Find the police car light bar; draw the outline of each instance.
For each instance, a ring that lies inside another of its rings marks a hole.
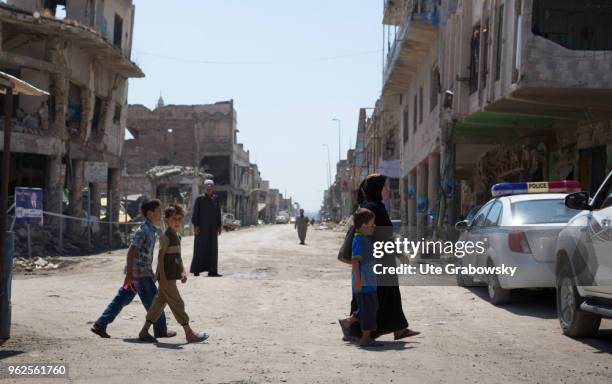
[[[521,194],[546,193],[566,193],[579,192],[581,188],[579,181],[567,180],[562,181],[538,182],[497,183],[491,189],[491,193],[493,197]]]

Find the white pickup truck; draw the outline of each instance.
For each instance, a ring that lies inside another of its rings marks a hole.
[[[556,249],[556,284],[558,316],[563,333],[572,337],[583,337],[596,335],[602,318],[612,318],[612,171],[591,199],[588,192],[578,192],[566,196],[565,203],[568,208],[582,211],[569,221],[567,225],[559,234]]]
[[[222,217],[223,228],[226,230],[235,230],[240,228],[241,224],[240,220],[236,220],[233,214],[229,213],[225,213]]]

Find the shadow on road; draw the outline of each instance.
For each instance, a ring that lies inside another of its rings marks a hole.
[[[183,345],[181,344],[176,344],[159,342],[155,344],[157,348],[175,350],[181,350],[183,349]]]
[[[394,341],[393,341],[382,341],[383,346],[377,347],[365,347],[361,349],[369,351],[379,352],[395,350],[396,351],[408,349],[412,349],[416,348],[416,345],[410,345],[413,344],[419,344],[419,342]],[[361,348],[355,344],[347,343],[348,346],[354,346],[358,348]]]
[[[139,338],[126,338],[122,340],[127,343],[136,344],[150,345],[154,345],[158,348],[167,349],[179,350],[183,348],[182,344],[176,344],[160,342],[159,341],[155,343],[141,341]]]
[[[612,329],[600,329],[598,333],[596,338],[587,338],[573,339],[583,343],[597,350],[593,353],[603,353],[612,354]]]
[[[516,290],[512,292],[511,300],[509,304],[497,307],[499,308],[521,316],[530,316],[545,319],[557,319],[555,291],[551,290],[534,291],[524,290]],[[612,329],[600,329],[596,338],[577,338],[573,340],[583,343],[597,350],[593,353],[605,353],[612,354]],[[465,289],[467,289],[480,298],[485,301],[489,302],[487,287],[470,287]],[[562,336],[561,330],[559,328],[559,335]]]
[[[557,319],[555,293],[551,290],[532,291],[526,290],[514,290],[509,304],[497,306],[499,308],[521,316],[530,316],[545,319]],[[484,301],[489,302],[488,292],[486,287],[470,287],[465,289],[467,289]]]
[[[24,353],[24,351],[12,350],[0,350],[0,360],[1,360],[15,356],[19,355]]]

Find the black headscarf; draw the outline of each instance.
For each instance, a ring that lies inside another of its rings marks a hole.
[[[358,204],[360,205],[366,202],[380,202],[382,199],[382,191],[385,185],[387,178],[385,175],[374,173],[376,174],[370,174],[360,185],[358,192]]]

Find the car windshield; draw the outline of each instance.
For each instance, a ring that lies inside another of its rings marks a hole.
[[[537,200],[521,201],[512,203],[512,214],[513,218],[512,223],[514,225],[535,224],[558,223],[567,223],[577,212],[566,207],[563,199],[552,199],[548,200]]]

